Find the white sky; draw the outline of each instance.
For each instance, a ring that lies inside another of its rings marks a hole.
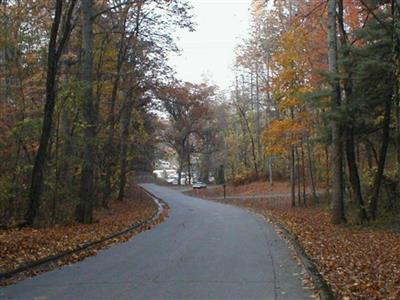
[[[198,83],[204,80],[205,77],[217,85],[222,89],[228,88],[234,80],[234,75],[231,69],[234,63],[235,57],[234,53],[235,47],[248,33],[250,15],[249,10],[251,0],[190,0],[194,7],[193,12],[195,16],[194,20],[197,24],[195,32],[189,32],[186,30],[179,30],[177,33],[177,45],[182,51],[180,56],[176,56],[171,57],[170,62],[177,73],[177,78],[186,81]]]

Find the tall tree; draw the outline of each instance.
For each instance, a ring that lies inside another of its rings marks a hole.
[[[345,148],[346,155],[349,174],[349,179],[352,191],[353,202],[358,206],[358,218],[361,223],[367,221],[367,214],[362,193],[359,173],[359,169],[356,158],[355,147],[355,139],[354,126],[355,122],[354,117],[350,116],[350,122],[346,122],[344,130]],[[341,73],[343,73],[342,88],[343,92],[342,93],[343,101],[346,102],[346,106],[351,106],[352,82],[352,72],[349,66],[351,60],[348,42],[348,35],[345,26],[344,14],[345,8],[342,0],[338,0],[338,25],[340,36],[339,40],[340,42],[342,58],[344,62]]]
[[[139,46],[138,39],[142,15],[142,9],[143,1],[138,1],[135,11],[133,36],[132,37],[132,41],[133,45],[129,45],[131,54],[129,58],[131,70],[131,73],[129,81],[129,88],[125,96],[122,104],[121,121],[120,148],[120,175],[118,197],[119,200],[123,200],[125,193],[125,189],[127,177],[127,157],[128,143],[129,129],[131,122],[132,112],[135,102],[139,102],[141,92],[138,81],[141,79],[142,75],[138,69],[138,62],[141,50]]]
[[[94,174],[96,154],[96,112],[93,99],[93,35],[93,0],[82,0],[81,11],[82,33],[82,52],[81,73],[83,104],[82,108],[85,124],[85,143],[83,157],[79,196],[81,201],[77,207],[77,220],[84,223],[91,223],[93,219],[93,204],[95,196]]]
[[[328,0],[328,52],[329,70],[333,76],[331,84],[332,89],[331,104],[331,109],[332,115],[331,124],[332,144],[331,148],[332,154],[332,168],[333,172],[332,181],[332,220],[334,224],[345,223],[343,195],[343,157],[342,134],[342,130],[337,115],[340,109],[341,101],[340,87],[337,77],[338,70],[337,61],[338,54],[337,53],[337,27],[336,22],[337,0]]]
[[[56,91],[57,76],[59,68],[59,62],[65,46],[68,41],[72,28],[71,23],[72,15],[76,1],[72,0],[69,2],[63,14],[63,5],[65,4],[63,0],[56,0],[55,7],[54,17],[51,29],[48,50],[46,84],[46,96],[42,129],[39,146],[35,159],[34,165],[31,178],[31,184],[29,194],[29,205],[28,210],[25,216],[25,221],[26,225],[33,225],[35,220],[40,203],[44,181],[44,175],[48,151],[48,147],[53,125],[53,117],[57,94]]]

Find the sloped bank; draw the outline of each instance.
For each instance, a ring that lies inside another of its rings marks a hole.
[[[98,222],[90,225],[76,224],[51,228],[36,229],[30,228],[4,230],[0,232],[0,258],[1,262],[0,269],[0,285],[6,285],[14,283],[27,277],[36,275],[54,268],[80,261],[89,256],[95,255],[97,251],[116,243],[127,241],[133,236],[163,221],[168,216],[168,205],[140,187],[140,199],[133,199],[122,202],[116,201],[111,204],[111,210],[96,212],[97,217],[101,217]]]

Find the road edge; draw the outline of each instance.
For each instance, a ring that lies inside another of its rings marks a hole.
[[[203,200],[215,202],[223,205],[227,205],[234,206],[241,209],[246,210],[251,213],[265,221],[270,223],[278,229],[280,230],[280,232],[288,242],[293,248],[299,258],[301,263],[310,277],[318,295],[321,300],[337,300],[330,286],[318,270],[314,261],[306,252],[304,248],[298,238],[291,233],[279,220],[270,213],[266,216],[254,210],[249,209],[225,202],[220,202],[218,199],[195,197]]]
[[[149,218],[140,222],[133,223],[130,227],[126,229],[112,234],[103,238],[80,246],[72,250],[65,251],[61,253],[54,255],[49,256],[32,262],[27,263],[13,270],[8,271],[0,273],[0,281],[12,278],[14,276],[26,271],[35,269],[44,266],[44,265],[53,263],[59,260],[71,255],[76,254],[82,251],[101,244],[112,239],[122,236],[131,232],[132,231],[142,228],[147,225],[150,225],[154,223],[159,219],[161,215],[168,207],[166,203],[161,199],[157,197],[151,193],[141,186],[139,186],[142,190],[150,196],[157,205],[157,211]]]
[[[269,213],[267,217],[261,214],[250,210],[252,212],[263,219],[263,220],[272,224],[278,228],[284,237],[290,244],[294,249],[302,264],[307,272],[311,278],[314,285],[321,300],[335,300],[336,298],[330,286],[320,273],[318,270],[314,261],[306,252],[304,248],[298,238],[291,233],[278,219],[270,214]]]

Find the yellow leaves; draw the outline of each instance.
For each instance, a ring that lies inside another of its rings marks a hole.
[[[290,98],[288,99],[283,99],[283,100],[279,102],[279,108],[282,110],[291,109],[289,108],[294,108],[301,105],[301,101],[298,99],[294,98]]]
[[[282,34],[279,44],[278,51],[275,52],[272,58],[273,66],[273,70],[275,74],[273,81],[272,89],[274,97],[278,103],[281,110],[284,111],[295,107],[304,106],[300,98],[301,95],[311,92],[314,88],[313,83],[313,67],[310,63],[309,57],[310,53],[309,49],[311,44],[306,30],[301,27],[296,26]]]
[[[265,150],[267,154],[284,154],[288,152],[290,146],[297,144],[304,135],[309,129],[307,122],[306,114],[304,113],[298,117],[294,119],[287,119],[275,120],[270,123],[264,130],[263,135],[263,141],[265,146]]]

